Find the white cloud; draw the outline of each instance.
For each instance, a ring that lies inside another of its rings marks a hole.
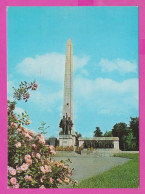
[[[17,71],[27,76],[34,76],[41,77],[48,80],[57,81],[55,82],[63,81],[64,79],[65,60],[65,56],[64,54],[54,53],[51,53],[47,54],[39,56],[39,55],[34,58],[29,57],[24,59],[22,62],[17,65]],[[74,57],[74,69],[82,68],[85,64],[86,65],[89,59],[89,57],[87,56],[83,56],[82,58],[75,56]]]
[[[138,80],[137,78],[129,79],[125,80],[121,82],[117,82],[111,79],[105,78],[98,78],[94,80],[92,80],[85,78],[81,77],[77,77],[74,84],[76,87],[80,92],[78,92],[84,96],[86,94],[88,95],[95,91],[96,92],[108,92],[122,94],[127,92],[128,93],[136,92],[138,88]]]
[[[130,110],[135,108],[136,110],[138,107],[138,80],[137,78],[133,79],[128,79],[121,82],[117,82],[110,79],[97,78],[96,80],[90,80],[85,78],[79,77],[75,80],[74,86],[75,88],[74,96],[75,94],[75,99],[86,106],[92,111],[96,109],[98,113],[103,114],[121,114],[125,112],[129,112]]]
[[[120,73],[136,73],[137,71],[137,65],[136,63],[121,59],[117,58],[118,59],[115,59],[111,61],[110,61],[107,59],[101,59],[101,60],[98,65],[101,67],[102,72],[109,72],[118,71]]]
[[[84,67],[88,62],[90,58],[89,56],[85,56],[85,54],[82,58],[75,56],[73,57],[74,61],[74,70]]]

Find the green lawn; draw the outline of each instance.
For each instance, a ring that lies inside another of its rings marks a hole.
[[[83,180],[78,184],[77,188],[138,188],[139,186],[139,154],[116,154],[113,156],[117,157],[121,157],[130,158],[131,160],[124,164],[123,165],[111,168],[110,170],[98,175],[92,177],[88,179]]]

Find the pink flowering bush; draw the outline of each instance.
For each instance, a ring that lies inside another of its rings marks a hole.
[[[8,101],[8,184],[9,188],[56,188],[64,183],[69,185],[69,183],[76,184],[71,178],[72,172],[68,165],[65,161],[56,161],[52,158],[55,153],[55,148],[51,145],[45,145],[45,139],[41,133],[37,134],[33,131],[32,131],[25,127],[29,121],[29,117],[26,113],[22,113],[22,116],[16,116],[13,111],[15,108],[16,102],[12,102]],[[26,102],[26,98],[29,89],[36,90],[38,86],[38,84],[31,82],[34,84],[21,83],[20,88],[15,91],[14,96],[16,100],[22,99]]]

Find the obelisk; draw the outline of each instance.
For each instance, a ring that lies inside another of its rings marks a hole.
[[[63,108],[62,115],[63,113],[63,118],[60,123],[60,127],[64,130],[62,132],[64,133],[59,135],[59,146],[64,146],[62,147],[71,146],[75,146],[76,144],[76,134],[73,126],[72,125],[71,130],[68,131],[67,125],[69,125],[65,123],[72,122],[70,123],[74,124],[73,111],[73,51],[71,39],[69,38],[66,45],[66,54],[65,67],[64,84],[64,93]],[[65,131],[64,129],[66,129],[66,131],[67,132],[63,132]],[[65,127],[63,126],[66,126],[66,128]]]
[[[65,68],[64,85],[64,94],[63,111],[63,116],[66,116],[66,113],[67,115],[72,121],[73,122],[74,122],[73,117],[73,49],[71,39],[69,38],[66,45],[66,53]]]

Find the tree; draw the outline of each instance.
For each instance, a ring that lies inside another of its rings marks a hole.
[[[76,131],[76,136],[77,138],[82,137],[82,134],[77,132]]]
[[[103,134],[99,127],[96,127],[96,130],[94,132],[94,137],[102,137]]]
[[[125,148],[126,139],[129,132],[129,128],[128,128],[126,123],[120,122],[121,123],[117,123],[113,126],[112,133],[113,137],[119,137],[119,146],[121,150],[124,150]]]
[[[136,139],[136,149],[139,149],[139,117],[134,117],[136,118],[130,117],[130,119],[131,119],[129,128],[132,130],[133,134],[133,135]]]
[[[83,136],[82,135],[81,133],[76,132],[76,142],[77,146],[79,146],[79,142],[78,139]]]
[[[47,124],[43,121],[42,120],[40,127],[37,129],[42,132],[39,132],[44,135],[48,134],[47,133],[47,129],[50,127],[45,125]]]
[[[136,150],[136,141],[134,140],[137,140],[133,137],[133,133],[130,129],[130,133],[129,131],[127,138],[126,139],[127,146],[127,150]]]
[[[113,135],[112,136],[112,131],[107,131],[104,133],[104,137],[112,137]]]

